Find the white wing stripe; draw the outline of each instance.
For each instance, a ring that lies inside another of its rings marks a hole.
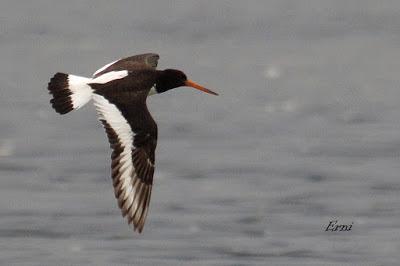
[[[130,183],[131,178],[131,174],[134,170],[132,165],[131,154],[133,139],[133,134],[130,127],[128,123],[116,106],[112,104],[106,99],[102,96],[94,93],[93,97],[94,103],[97,109],[100,119],[104,119],[113,129],[117,135],[119,140],[123,147],[123,152],[120,154],[121,158],[120,162],[121,162],[119,170],[120,175],[119,179],[123,181],[124,186]]]
[[[108,72],[102,75],[91,80],[91,83],[97,83],[104,84],[114,80],[121,79],[129,75],[127,70],[122,70],[120,71],[114,71]],[[114,107],[116,108],[115,105]],[[119,113],[118,109],[117,110]]]
[[[143,160],[143,154],[140,154],[141,150],[135,149],[133,142],[134,134],[129,124],[117,107],[101,95],[94,93],[93,97],[94,103],[97,109],[100,120],[104,121],[103,123],[110,138],[110,143],[118,142],[114,147],[112,167],[112,174],[115,196],[117,197],[118,203],[124,217],[127,216],[128,222],[133,224],[135,230],[142,231],[147,212],[148,210],[151,186],[148,182],[149,171],[154,171],[149,168],[155,166],[148,157],[146,161]],[[139,178],[136,171],[140,171],[142,177]],[[133,165],[138,165],[136,170]],[[136,158],[135,162],[131,158]]]
[[[105,65],[99,69],[97,70],[93,73],[93,77],[97,75],[97,74],[101,72],[110,66],[119,61],[121,60],[119,59],[117,60],[116,60],[110,63]]]
[[[127,193],[126,197],[124,197],[125,202],[123,206],[124,211],[125,210],[128,210],[129,206],[131,206],[133,199],[133,194],[131,193],[127,194],[129,193]]]

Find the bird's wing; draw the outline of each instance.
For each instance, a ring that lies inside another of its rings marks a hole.
[[[105,73],[112,71],[116,71],[125,70],[132,71],[144,67],[156,69],[158,63],[159,55],[154,53],[145,53],[147,54],[142,54],[129,57],[121,59],[119,59],[104,66],[99,69],[93,74],[93,79]]]
[[[107,96],[94,93],[93,99],[98,112],[100,121],[102,122],[107,134],[112,152],[111,176],[112,175],[115,196],[118,201],[118,205],[121,210],[123,217],[127,217],[128,223],[133,225],[133,229],[140,233],[143,229],[146,217],[148,212],[153,180],[155,157],[155,150],[157,142],[157,126],[150,114],[148,110],[145,102],[132,103],[120,102],[112,98],[107,99]]]

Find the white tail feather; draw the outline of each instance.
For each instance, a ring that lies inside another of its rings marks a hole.
[[[50,81],[48,85],[48,89],[50,93],[54,98],[50,101],[53,107],[57,112],[61,114],[65,114],[73,110],[81,108],[83,106],[91,100],[93,92],[93,90],[88,83],[92,80],[91,79],[74,75],[71,75],[63,73],[56,73]]]
[[[68,75],[68,87],[72,93],[71,96],[72,103],[73,105],[73,109],[78,109],[80,108],[90,101],[92,97],[93,89],[88,84],[91,80],[92,79],[74,75]]]

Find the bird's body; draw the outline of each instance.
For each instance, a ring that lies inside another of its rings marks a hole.
[[[112,151],[111,175],[113,180],[114,192],[123,216],[127,218],[129,224],[133,224],[135,230],[142,231],[148,211],[151,193],[155,163],[155,151],[157,143],[157,125],[147,108],[146,102],[147,96],[159,93],[181,86],[190,86],[212,94],[217,94],[202,87],[187,79],[185,74],[178,70],[169,69],[161,71],[156,69],[159,55],[152,53],[133,56],[118,60],[106,65],[95,72],[92,78],[87,78],[61,73],[55,74],[48,85],[48,89],[53,98],[50,102],[55,110],[60,114],[64,114],[83,106],[93,98],[100,119],[106,131]]]

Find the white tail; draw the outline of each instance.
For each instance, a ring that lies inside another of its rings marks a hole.
[[[92,97],[93,90],[88,84],[92,79],[83,77],[62,73],[56,73],[50,81],[48,87],[49,92],[53,95],[53,99],[50,101],[53,107],[57,112],[61,114],[65,114],[69,112],[80,108],[90,101]]]

